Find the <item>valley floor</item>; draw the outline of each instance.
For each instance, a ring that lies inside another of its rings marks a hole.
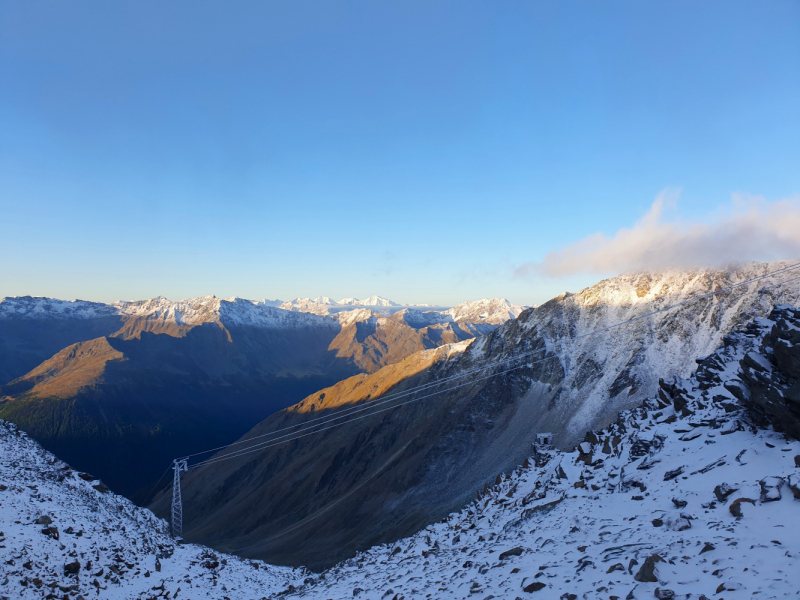
[[[320,574],[272,566],[217,553],[197,545],[174,546],[163,521],[74,472],[9,424],[0,425],[0,598],[171,598],[259,599],[275,598],[407,600],[414,599],[617,598],[776,598],[800,596],[800,443],[772,430],[755,428],[724,384],[734,380],[744,353],[758,351],[760,339],[773,323],[761,319],[748,331],[727,336],[725,346],[715,354],[714,385],[691,378],[665,387],[660,399],[646,400],[644,407],[621,414],[619,422],[604,431],[593,433],[571,454],[540,447],[530,461],[480,493],[475,503],[404,540],[373,548]]]

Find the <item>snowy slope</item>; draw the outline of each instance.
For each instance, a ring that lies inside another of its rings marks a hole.
[[[17,600],[51,598],[143,599],[156,597],[203,598],[259,598],[272,595],[302,582],[304,570],[279,567],[219,554],[201,546],[189,545],[176,546],[167,531],[167,524],[123,497],[107,492],[100,482],[76,472],[43,449],[12,424],[0,420],[0,591],[0,597]]]
[[[724,384],[735,382],[741,357],[758,349],[760,340],[774,323],[763,318],[745,330],[725,337],[725,346],[704,361],[702,382],[695,377],[664,384],[658,397],[646,401],[643,407],[621,414],[619,421],[605,431],[590,433],[580,447],[568,454],[540,446],[526,464],[497,478],[495,485],[478,492],[478,499],[464,509],[406,539],[369,550],[326,571],[289,597],[382,599],[443,598],[655,598],[722,597],[726,599],[796,597],[800,562],[800,538],[796,535],[800,506],[800,443],[771,430],[755,429]]]

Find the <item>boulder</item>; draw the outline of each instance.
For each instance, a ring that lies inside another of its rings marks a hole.
[[[676,478],[684,472],[684,466],[679,467],[679,468],[666,472],[664,476],[664,481],[672,480]]]
[[[654,592],[654,597],[660,600],[671,600],[675,597],[675,593],[673,590],[656,588]]]
[[[530,593],[541,590],[547,586],[544,582],[536,581],[524,587],[523,591]]]
[[[503,560],[511,556],[517,556],[521,555],[524,549],[521,547],[517,547],[510,549],[503,552],[499,555],[499,560]]]
[[[776,501],[781,499],[780,488],[784,482],[783,478],[771,476],[760,480],[761,492],[761,502],[767,502]]]
[[[46,515],[42,515],[36,519],[35,523],[41,525],[50,525],[52,522],[52,518]]]
[[[788,486],[792,492],[795,499],[800,499],[800,475],[793,474],[788,476],[787,482]]]
[[[80,564],[78,560],[76,560],[71,563],[64,564],[64,575],[77,575],[80,570]]]
[[[718,500],[718,501],[722,502],[726,501],[729,496],[739,489],[732,487],[726,483],[723,482],[722,484],[718,485],[714,488],[714,493]]]
[[[691,528],[691,523],[689,519],[682,517],[675,520],[672,527],[674,531],[682,531],[687,530]]]
[[[646,558],[643,564],[634,577],[635,581],[640,582],[658,582],[657,573],[657,562],[664,562],[662,558],[657,554],[652,554]]]
[[[741,510],[741,502],[747,502],[755,505],[755,501],[751,499],[747,498],[740,498],[731,503],[729,509],[730,513],[735,517],[740,518],[743,516]]]

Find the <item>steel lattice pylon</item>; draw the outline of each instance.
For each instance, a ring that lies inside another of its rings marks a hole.
[[[174,476],[173,485],[172,514],[172,536],[177,540],[182,540],[182,504],[180,478],[181,473],[188,470],[187,459],[175,459],[173,463]]]

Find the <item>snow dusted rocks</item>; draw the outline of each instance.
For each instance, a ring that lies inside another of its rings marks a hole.
[[[743,403],[754,411],[762,424],[771,423],[779,430],[785,431],[796,438],[800,438],[800,312],[789,305],[777,306],[770,318],[775,322],[769,333],[765,336],[758,352],[748,352],[741,361],[742,372],[740,381],[731,382],[729,388]]]
[[[217,553],[200,546],[188,545],[176,546],[168,534],[166,523],[123,497],[97,490],[97,481],[85,474],[79,474],[47,452],[12,424],[0,420],[0,598],[10,600],[67,598],[76,599],[216,598],[258,599],[275,595],[303,581],[304,571],[272,566]]]
[[[797,489],[800,471],[794,462],[800,443],[771,429],[758,429],[724,384],[736,379],[740,361],[747,352],[759,352],[760,340],[770,331],[775,321],[760,319],[743,331],[726,335],[725,346],[704,360],[699,372],[686,380],[677,378],[668,383],[669,393],[646,400],[642,407],[621,413],[619,420],[603,432],[590,432],[574,452],[566,453],[549,449],[537,451],[536,459],[497,479],[496,485],[479,492],[477,500],[448,518],[394,544],[378,546],[307,580],[290,598],[348,598],[396,600],[434,598],[703,598],[796,597],[800,567],[800,538],[795,534],[800,511]]]

